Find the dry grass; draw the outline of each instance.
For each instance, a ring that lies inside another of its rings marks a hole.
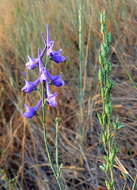
[[[64,55],[67,57],[68,62],[57,66],[51,65],[51,69],[53,73],[62,71],[66,82],[65,86],[58,91],[60,95],[58,99],[59,105],[57,110],[50,109],[47,118],[51,149],[54,152],[55,125],[54,120],[55,116],[61,117],[62,121],[60,127],[61,140],[60,141],[60,159],[64,166],[63,171],[63,178],[67,189],[73,190],[77,189],[84,190],[103,190],[104,176],[98,165],[103,162],[102,155],[104,154],[100,139],[101,130],[95,112],[101,110],[101,103],[98,88],[97,74],[98,68],[98,55],[101,38],[99,31],[99,13],[103,8],[106,9],[109,17],[108,21],[110,30],[113,36],[112,50],[111,59],[113,63],[113,73],[112,77],[116,84],[113,94],[114,115],[127,126],[118,134],[117,140],[119,145],[119,153],[118,157],[121,164],[116,166],[117,186],[117,190],[121,190],[123,185],[126,184],[126,190],[131,189],[133,182],[127,175],[121,176],[125,171],[122,167],[122,164],[134,180],[137,172],[137,127],[137,110],[137,44],[137,39],[136,35],[137,27],[137,2],[133,0],[117,0],[113,1],[103,0],[85,0],[85,9],[83,17],[84,44],[83,49],[85,54],[84,65],[85,63],[84,84],[85,96],[83,109],[85,134],[84,135],[84,141],[82,146],[79,145],[78,131],[79,127],[79,107],[78,103],[79,81],[78,34],[78,13],[76,1],[72,0],[67,1],[51,0],[44,1],[22,0],[0,0],[0,7],[0,101],[0,165],[4,172],[1,176],[0,185],[4,184],[10,179],[17,177],[17,186],[8,189],[34,189],[38,190],[47,189],[57,189],[54,179],[47,163],[47,158],[42,137],[42,130],[40,125],[36,118],[32,121],[23,119],[21,115],[23,111],[23,105],[25,101],[33,103],[37,97],[35,93],[32,99],[20,92],[23,85],[24,72],[26,59],[28,54],[36,56],[38,47],[43,47],[40,33],[45,30],[45,24],[49,23],[52,33],[52,37],[56,42],[56,48],[62,47]]]

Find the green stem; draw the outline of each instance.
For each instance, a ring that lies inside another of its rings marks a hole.
[[[46,116],[45,118],[46,108],[45,104],[44,100],[45,102],[45,97],[44,92],[45,94],[44,84],[42,82],[42,115],[43,127],[44,130],[45,126],[45,120]]]
[[[46,148],[47,154],[51,169],[52,169],[54,176],[55,177],[60,190],[64,190],[63,189],[62,185],[56,173],[56,171],[52,162],[50,153],[48,145],[48,139],[46,131],[44,131],[44,139]]]
[[[56,140],[55,144],[56,148],[56,162],[57,172],[59,175],[59,159],[58,161],[59,156],[58,147],[59,147],[58,142],[59,138],[58,133],[58,122],[56,117]]]
[[[63,188],[60,180],[57,174],[58,173],[54,167],[51,157],[50,151],[48,145],[49,147],[48,142],[48,140],[46,127],[45,123],[46,119],[46,111],[45,96],[45,91],[44,84],[42,84],[42,90],[41,94],[42,98],[42,119],[41,121],[43,126],[44,134],[44,140],[47,154],[51,169],[52,169],[54,176],[55,177],[60,190],[63,190]]]

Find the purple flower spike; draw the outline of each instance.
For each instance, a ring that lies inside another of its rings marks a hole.
[[[58,76],[59,75],[54,76],[49,73],[49,71],[47,71],[47,75],[48,77],[52,82],[52,84],[58,87],[63,86],[65,84],[61,76],[60,75]]]
[[[25,85],[22,89],[22,91],[26,93],[30,93],[34,90],[35,90],[37,86],[40,82],[40,81],[39,77],[36,81],[30,82],[32,81],[26,81],[25,79],[26,84]]]
[[[31,107],[27,105],[25,105],[26,109],[26,110],[23,115],[23,116],[27,118],[31,118],[36,115],[37,110],[39,109],[42,103],[42,99],[33,107]]]
[[[44,47],[42,51],[39,48],[38,51],[38,57],[34,58],[30,56],[28,56],[28,61],[26,64],[26,66],[28,70],[32,70],[38,67],[39,71],[39,75],[37,80],[33,81],[29,81],[25,80],[25,84],[23,88],[22,87],[22,91],[26,93],[30,93],[37,88],[38,84],[41,83],[42,89],[42,95],[44,92],[45,96],[44,94],[45,97],[42,97],[38,103],[33,107],[26,105],[25,104],[26,110],[23,114],[23,116],[27,118],[31,118],[36,115],[37,111],[43,103],[45,106],[45,99],[48,105],[52,107],[56,107],[57,105],[57,103],[56,98],[58,94],[57,92],[53,93],[51,91],[50,87],[51,85],[55,85],[57,87],[63,86],[64,84],[64,82],[61,76],[62,75],[51,75],[49,71],[47,69],[47,65],[49,62],[51,60],[57,63],[60,63],[65,61],[66,60],[64,56],[62,56],[62,49],[58,50],[59,51],[54,51],[54,41],[51,40],[50,35],[50,31],[48,25],[46,25],[46,35],[42,33],[42,38],[44,43]],[[44,55],[46,58],[46,62],[44,65],[43,59]],[[46,94],[45,92],[46,90]]]
[[[46,83],[47,91],[46,97],[47,99],[48,104],[52,107],[56,107],[57,106],[56,97],[58,94],[56,93],[52,94],[50,91],[50,89],[48,83]]]
[[[64,56],[61,55],[62,49],[61,49],[57,51],[52,51],[50,54],[51,61],[52,60],[56,62],[56,63],[60,63],[65,61],[66,60]]]

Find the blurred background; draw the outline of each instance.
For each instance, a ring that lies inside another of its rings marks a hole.
[[[37,101],[37,91],[28,96],[20,91],[24,84],[24,80],[26,73],[25,63],[27,62],[27,55],[37,57],[37,51],[38,47],[42,49],[44,45],[41,36],[41,32],[45,32],[45,25],[48,23],[51,31],[51,39],[55,41],[55,50],[62,48],[67,61],[60,64],[51,63],[50,70],[53,74],[61,73],[66,85],[54,90],[59,92],[57,109],[48,108],[46,121],[48,128],[48,134],[50,141],[50,148],[54,158],[55,140],[55,118],[60,117],[59,133],[60,135],[60,144],[59,148],[60,156],[60,161],[63,165],[62,177],[67,190],[105,190],[104,183],[105,176],[98,166],[103,163],[103,158],[104,152],[100,138],[101,134],[101,127],[97,118],[97,112],[101,112],[102,108],[102,103],[99,91],[98,76],[98,58],[102,37],[100,31],[99,15],[102,9],[105,9],[108,16],[108,27],[112,35],[110,58],[112,62],[112,78],[116,85],[113,89],[112,95],[113,109],[113,116],[126,126],[117,134],[117,143],[119,147],[118,157],[120,162],[115,168],[116,180],[116,189],[119,190],[125,185],[125,189],[130,190],[136,177],[137,171],[137,75],[137,0],[42,0],[1,0],[0,3],[0,105],[0,189],[30,190],[57,189],[56,182],[50,169],[47,163],[47,156],[45,150],[41,126],[37,118],[31,120],[23,119],[24,103],[26,103],[33,106]],[[37,76],[37,72],[29,72],[29,76],[32,80]],[[82,49],[79,49],[80,38],[79,37],[79,29],[80,25],[82,30],[81,37],[81,45]],[[80,3],[82,3],[81,16],[81,26],[79,22],[79,13]],[[83,57],[78,56],[81,50]],[[82,82],[82,87],[80,84],[80,79]],[[82,91],[82,100],[80,95]]]

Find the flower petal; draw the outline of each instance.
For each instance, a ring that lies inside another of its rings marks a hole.
[[[42,103],[42,99],[33,107],[31,107],[27,105],[25,105],[26,109],[26,110],[23,114],[23,116],[27,118],[31,118],[36,115],[37,110],[39,109]]]
[[[46,47],[44,47],[44,48],[38,57],[38,58],[33,58],[30,56],[28,56],[28,62],[26,63],[26,67],[30,70],[31,70],[35,69],[38,65],[39,60],[39,57],[42,59],[45,53],[46,49]]]
[[[52,107],[56,107],[57,106],[56,97],[58,94],[56,93],[52,94],[50,90],[50,88],[48,82],[46,84],[47,92],[46,96],[48,104]]]
[[[47,75],[52,82],[52,84],[58,87],[63,86],[65,84],[61,76],[60,75],[56,75],[54,76],[49,73],[49,71],[47,71]]]
[[[50,94],[47,98],[47,100],[50,106],[53,107],[57,107],[57,105],[56,98],[58,94],[56,93],[52,94]]]
[[[33,58],[30,56],[28,56],[28,62],[26,64],[27,69],[32,70],[36,68],[38,63],[38,58]]]
[[[26,85],[25,83],[25,85],[21,90],[26,93],[30,93],[34,90],[35,90],[37,86],[40,82],[40,81],[39,77],[37,80],[32,82],[30,81],[25,80]]]
[[[66,60],[64,56],[61,55],[62,49],[59,49],[61,50],[51,52],[50,55],[51,59],[57,63],[60,63],[65,61]]]
[[[32,107],[28,107],[27,109],[23,114],[24,117],[28,118],[32,118],[36,113],[36,112]],[[26,104],[25,106],[27,106]]]

